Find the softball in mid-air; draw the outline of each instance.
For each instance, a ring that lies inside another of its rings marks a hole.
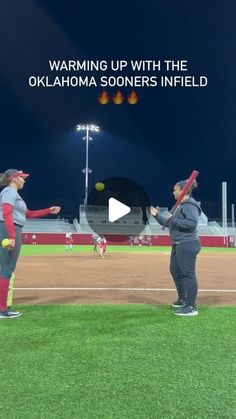
[[[96,182],[95,187],[96,190],[101,192],[102,191],[106,188],[105,187],[104,183],[97,183]]]

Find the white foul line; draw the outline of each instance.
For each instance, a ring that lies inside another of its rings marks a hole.
[[[171,292],[176,291],[175,289],[163,288],[109,288],[104,288],[98,287],[100,288],[72,287],[55,287],[39,288],[35,288],[31,287],[33,288],[14,288],[15,291],[156,291]],[[210,292],[235,293],[236,289],[200,289],[197,291],[202,292]]]

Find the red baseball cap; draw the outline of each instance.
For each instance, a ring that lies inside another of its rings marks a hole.
[[[23,177],[21,178],[25,179],[30,175],[26,173],[25,173],[21,170],[14,169],[10,169],[6,172],[8,172],[8,181],[11,181],[13,178],[18,177]]]

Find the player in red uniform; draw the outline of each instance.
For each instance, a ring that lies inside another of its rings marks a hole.
[[[71,232],[67,232],[66,235],[66,250],[72,250],[73,240],[72,234]]]
[[[105,237],[104,236],[101,236],[100,240],[101,239],[98,243],[100,250],[100,255],[103,259],[104,257],[104,255],[106,251],[107,245],[107,241]]]

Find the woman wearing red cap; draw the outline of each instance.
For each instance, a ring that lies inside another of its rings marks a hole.
[[[33,211],[28,210],[25,203],[18,193],[24,186],[25,180],[29,175],[18,170],[14,169],[9,169],[0,175],[0,188],[4,188],[0,194],[0,244],[3,239],[9,238],[8,245],[5,247],[0,246],[0,319],[18,318],[22,313],[7,309],[7,298],[10,278],[15,269],[21,246],[21,232],[27,218],[41,217],[51,214],[58,214],[60,210],[60,207],[55,206],[45,209]]]

